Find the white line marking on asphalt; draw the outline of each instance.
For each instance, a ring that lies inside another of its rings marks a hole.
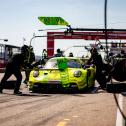
[[[117,109],[117,113],[116,122],[116,126],[123,126],[123,116],[121,114],[119,109]],[[121,110],[123,111],[123,97],[120,93],[118,99],[118,103],[119,105]]]

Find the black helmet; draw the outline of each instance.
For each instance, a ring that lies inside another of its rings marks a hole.
[[[73,53],[71,51],[69,54],[69,57],[73,57]]]
[[[21,52],[25,52],[28,51],[28,47],[30,46],[24,45],[21,47]]]
[[[62,51],[58,48],[57,51],[59,53]]]

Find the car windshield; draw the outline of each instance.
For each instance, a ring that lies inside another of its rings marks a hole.
[[[68,59],[67,63],[67,67],[70,68],[81,68],[81,62],[80,64],[79,60],[73,59]],[[58,69],[57,59],[53,59],[49,60],[45,65],[44,68],[47,69]]]

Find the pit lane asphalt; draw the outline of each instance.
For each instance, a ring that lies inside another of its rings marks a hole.
[[[23,94],[22,96],[14,95],[13,94],[13,90],[11,90],[5,89],[3,94],[0,94],[0,126],[102,126],[116,126],[117,107],[112,93],[108,93],[105,91],[99,90],[98,93],[73,93],[69,94],[57,93],[53,94],[49,93],[44,94],[30,93],[29,92],[27,88],[23,83],[21,87]],[[123,101],[124,113],[126,113],[126,109],[125,108],[126,102],[125,97],[123,97]],[[1,72],[0,77],[0,79],[3,75]],[[11,77],[12,80],[15,77]],[[122,126],[121,123],[120,126]]]

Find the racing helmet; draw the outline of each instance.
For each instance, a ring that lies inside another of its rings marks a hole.
[[[28,51],[28,47],[30,46],[24,45],[21,47],[21,53],[26,53],[24,52]]]

